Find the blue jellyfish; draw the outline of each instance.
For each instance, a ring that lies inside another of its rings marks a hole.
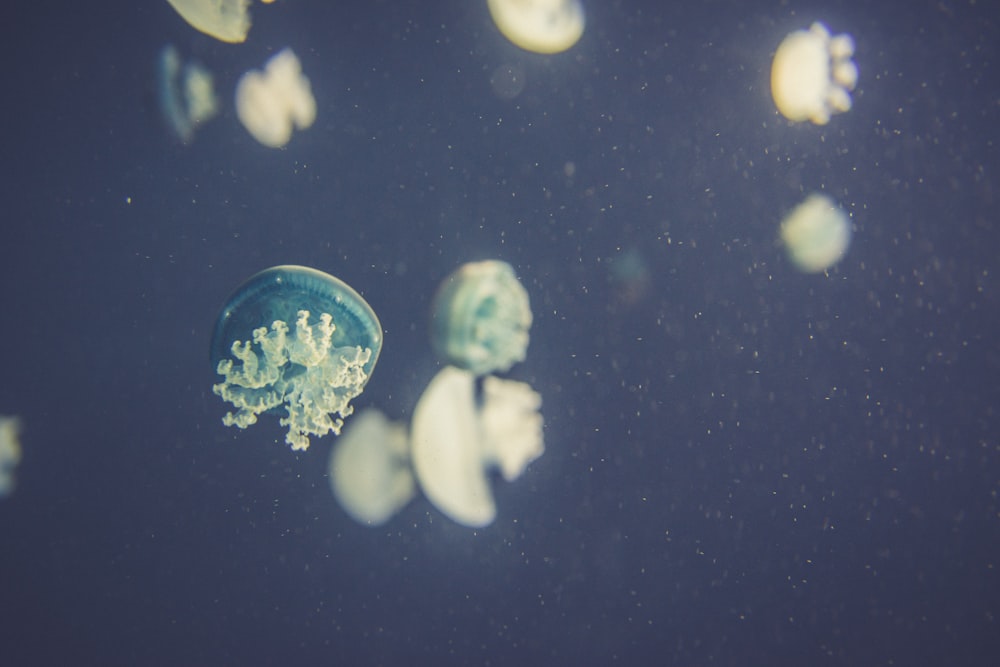
[[[350,401],[362,392],[378,359],[382,343],[381,324],[370,306],[355,290],[337,278],[309,267],[287,265],[269,268],[251,277],[231,296],[217,319],[210,350],[212,367],[225,379],[212,387],[214,393],[237,409],[223,417],[223,424],[244,429],[257,422],[258,415],[284,407],[288,413],[279,423],[289,429],[285,440],[295,451],[308,449],[310,435],[321,437],[331,431],[339,435],[344,419],[354,411]]]
[[[446,362],[467,370],[478,376],[509,369],[514,363],[524,360],[529,339],[529,331],[532,321],[528,295],[510,265],[497,259],[464,264],[447,277],[437,291],[432,308],[432,341],[437,352]]]

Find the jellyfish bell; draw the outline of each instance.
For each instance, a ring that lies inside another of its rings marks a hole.
[[[237,85],[235,97],[238,118],[250,134],[262,145],[273,148],[280,148],[289,142],[294,129],[304,130],[311,126],[316,116],[316,105],[308,78],[302,73],[300,61],[289,47],[274,56],[267,62],[263,71],[252,70],[243,74]]]
[[[221,41],[231,43],[240,43],[245,41],[251,25],[251,20],[248,9],[251,0],[167,0],[170,4],[187,23],[198,30]]]
[[[523,361],[526,355],[532,316],[527,292],[518,280],[513,267],[497,259],[464,264],[445,279],[436,293],[432,307],[432,342],[439,355],[447,362],[481,375],[509,369],[514,363]]]
[[[581,2],[577,0],[488,0],[488,7],[494,22],[501,33],[515,45],[525,50],[543,54],[552,54],[565,51],[572,47],[582,36],[585,25],[585,17]]]
[[[214,90],[213,78],[210,72],[197,62],[183,63],[180,55],[174,45],[167,45],[160,52],[158,72],[158,83],[159,101],[162,114],[172,133],[184,144],[190,143],[198,127],[218,114],[218,99]]]
[[[21,446],[19,438],[21,427],[21,420],[16,417],[0,415],[0,498],[13,493],[15,486],[14,472],[21,460]]]
[[[847,34],[832,36],[824,24],[816,21],[809,29],[792,32],[780,44],[774,56],[771,73],[771,88],[774,101],[779,111],[789,120],[798,122],[809,120],[818,125],[825,125],[833,114],[849,111],[852,104],[850,94],[857,82],[858,72],[852,59],[854,51],[853,39]]]
[[[467,370],[446,366],[433,378],[417,403],[411,426],[411,459],[419,485],[430,502],[452,520],[469,527],[485,527],[495,520],[497,510],[490,485],[489,470],[497,467],[508,482],[516,479],[530,463],[544,452],[540,396],[524,383],[488,377],[483,382],[482,406],[476,407],[475,376]]]
[[[214,385],[212,391],[237,409],[224,415],[223,424],[244,429],[255,423],[260,414],[284,408],[288,414],[278,422],[289,429],[285,440],[295,451],[308,449],[310,435],[339,434],[344,419],[354,411],[350,401],[362,392],[378,360],[382,342],[381,323],[367,302],[345,282],[308,266],[276,266],[252,276],[229,299],[217,318],[210,347],[211,364],[224,381]]]
[[[804,272],[813,273],[824,272],[842,259],[848,248],[851,237],[851,226],[847,214],[826,195],[814,193],[790,212],[781,223],[781,238],[786,247],[789,258],[795,266]]]
[[[412,499],[416,492],[414,476],[410,469],[406,428],[404,424],[391,422],[377,409],[367,409],[352,418],[331,452],[328,469],[331,488],[341,507],[357,522],[365,525],[376,526],[384,524]]]

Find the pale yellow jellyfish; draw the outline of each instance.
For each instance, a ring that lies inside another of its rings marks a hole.
[[[411,459],[417,479],[426,497],[442,512],[456,522],[469,527],[483,527],[493,522],[496,516],[496,507],[490,486],[489,470],[498,467],[505,480],[511,481],[520,476],[528,464],[538,458],[544,450],[540,396],[527,384],[488,376],[483,380],[481,402],[477,405],[475,387],[476,377],[471,371],[447,366],[434,377],[420,398],[414,412],[411,431]]]
[[[190,143],[197,128],[218,113],[218,99],[214,92],[213,77],[203,66],[195,62],[182,63],[179,53],[172,45],[166,45],[161,52],[159,62],[159,99],[162,114],[174,135],[184,143]]]
[[[846,252],[851,238],[851,226],[847,214],[834,203],[828,196],[814,193],[790,212],[781,223],[781,238],[785,245],[790,260],[802,271],[812,273],[819,273],[827,270],[840,260]]]
[[[331,488],[340,505],[354,519],[361,524],[376,526],[384,524],[415,496],[416,490],[415,478],[409,467],[408,441],[405,424],[390,422],[378,409],[368,409],[354,417],[346,427],[331,453],[328,469]]]
[[[858,71],[852,59],[854,48],[853,38],[846,34],[832,36],[824,24],[816,22],[809,29],[792,32],[780,44],[774,57],[771,74],[772,96],[779,111],[788,119],[796,122],[809,120],[818,125],[826,124],[832,114],[849,111],[852,104],[850,93],[857,83]]]
[[[585,25],[584,11],[579,0],[488,0],[489,11],[499,31],[515,45],[529,51],[545,54],[558,53],[569,49],[579,40],[583,33]]]
[[[13,492],[15,486],[14,471],[21,459],[21,447],[19,439],[20,425],[20,420],[16,417],[0,416],[0,498]]]
[[[251,25],[251,20],[248,10],[251,0],[167,0],[172,7],[193,27],[202,32],[225,42],[238,43],[245,41]]]
[[[237,115],[244,126],[257,141],[268,147],[279,148],[288,143],[295,128],[302,130],[312,125],[316,116],[316,105],[308,78],[302,74],[300,62],[292,50],[287,48],[270,58],[263,71],[250,71],[245,73],[238,82],[236,93]]]

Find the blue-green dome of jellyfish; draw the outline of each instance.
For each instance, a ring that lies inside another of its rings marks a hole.
[[[528,295],[510,265],[497,259],[464,264],[446,278],[437,291],[432,308],[432,341],[437,352],[446,362],[471,371],[479,376],[499,371],[504,371],[525,358],[532,318]]]
[[[288,413],[279,423],[289,429],[285,440],[295,450],[307,450],[311,434],[320,437],[331,431],[339,435],[344,419],[354,411],[350,401],[362,392],[376,364],[382,345],[381,323],[367,302],[354,290],[338,278],[308,267],[287,265],[269,268],[249,278],[227,301],[216,322],[210,349],[211,364],[224,379],[213,387],[213,392],[236,408],[224,416],[223,424],[244,429],[256,423],[258,415],[284,407]]]

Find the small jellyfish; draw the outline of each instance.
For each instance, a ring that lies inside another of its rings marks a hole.
[[[245,41],[252,22],[248,10],[251,0],[168,0],[169,4],[194,28],[223,42],[240,43]]]
[[[17,417],[5,416],[0,415],[0,498],[8,495],[14,491],[15,485],[14,472],[21,459],[21,445],[19,440],[20,426],[20,421]]]
[[[331,451],[328,468],[331,489],[343,509],[360,524],[377,526],[385,523],[413,498],[416,492],[416,483],[409,465],[409,445],[405,424],[390,422],[378,409],[368,409],[354,416]]]
[[[580,0],[488,0],[488,7],[495,24],[501,33],[515,45],[528,51],[544,54],[552,54],[565,51],[572,47],[582,36],[585,25],[584,12]]]
[[[827,270],[840,260],[846,252],[851,238],[851,227],[847,214],[841,209],[826,195],[814,193],[790,212],[781,223],[781,238],[786,247],[789,258],[800,270],[810,273],[819,273]]]
[[[447,277],[437,291],[432,308],[432,341],[437,352],[447,362],[481,375],[509,369],[513,364],[524,360],[529,340],[529,330],[533,320],[528,295],[510,265],[497,259],[464,264]]]
[[[159,61],[159,99],[162,114],[174,135],[183,143],[190,143],[197,128],[218,113],[218,100],[215,94],[212,75],[200,63],[190,62],[182,65],[180,55],[172,45],[167,45],[161,51]]]
[[[832,36],[824,24],[816,22],[809,29],[792,32],[780,44],[774,57],[771,74],[772,96],[779,111],[788,119],[796,122],[809,120],[818,125],[826,125],[832,113],[848,112],[852,104],[850,94],[857,82],[858,70],[853,61],[854,45],[852,38],[846,34]]]
[[[498,467],[505,480],[512,481],[521,475],[527,466],[544,452],[543,419],[539,412],[541,397],[526,383],[487,377],[483,380],[481,402],[478,408],[475,392],[476,377],[469,371],[447,366],[433,378],[419,400],[414,412],[411,431],[411,460],[420,487],[433,505],[457,523],[470,527],[483,527],[493,522],[496,516],[496,505],[491,491],[489,471]]]
[[[292,50],[286,47],[267,62],[263,71],[247,71],[239,80],[236,90],[236,104],[237,114],[242,124],[259,143],[272,148],[280,148],[289,142],[294,128],[301,130],[307,129],[315,120],[317,109],[308,78],[302,74],[300,62]]]
[[[289,429],[285,440],[295,451],[308,449],[310,435],[339,434],[345,418],[354,411],[350,401],[362,392],[376,364],[382,344],[381,324],[367,302],[343,281],[317,270],[300,266],[276,266],[255,274],[229,298],[215,325],[210,351],[212,366],[225,380],[213,386],[213,392],[237,409],[224,415],[223,424],[244,429],[257,422],[258,415],[284,407],[288,415],[279,422]]]

